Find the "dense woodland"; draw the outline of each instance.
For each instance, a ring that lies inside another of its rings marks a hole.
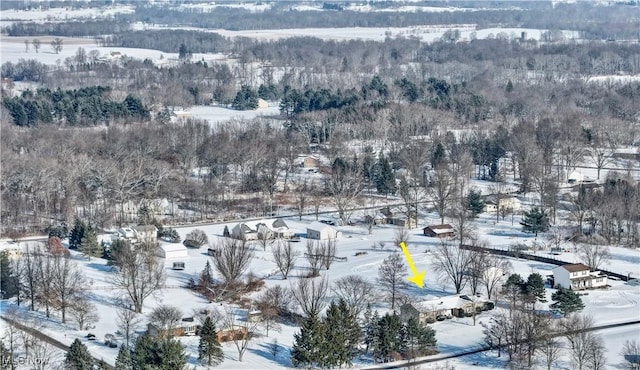
[[[108,62],[96,50],[89,53],[80,48],[60,66],[47,66],[29,58],[2,63],[2,77],[18,82],[36,82],[40,88],[13,95],[11,85],[5,85],[2,103],[2,169],[3,225],[14,225],[17,231],[36,231],[59,222],[70,223],[77,214],[99,228],[134,222],[136,215],[124,210],[166,198],[175,205],[171,213],[157,216],[165,222],[216,219],[241,214],[261,214],[282,207],[290,212],[308,212],[325,197],[332,199],[342,218],[349,219],[348,209],[365,202],[362,194],[375,191],[416,207],[434,207],[442,215],[452,216],[453,198],[462,196],[469,177],[499,182],[511,175],[518,181],[521,192],[538,192],[541,206],[555,217],[559,208],[574,211],[576,207],[557,197],[558,186],[578,164],[607,168],[617,148],[639,145],[640,82],[630,79],[590,81],[590,77],[637,75],[640,71],[640,47],[633,43],[564,40],[551,34],[545,41],[525,40],[504,33],[491,39],[457,42],[456,32],[448,33],[439,41],[428,44],[413,38],[388,38],[383,41],[328,41],[307,37],[264,42],[242,38],[231,39],[212,33],[161,30],[128,32],[126,38],[116,30],[111,36],[99,36],[102,45],[154,48],[179,54],[179,59],[167,65],[128,57]],[[577,199],[590,201],[576,225],[602,233],[609,240],[637,244],[637,186],[632,179],[633,154],[628,167],[609,177],[608,187],[580,192]],[[238,109],[252,109],[259,98],[280,104],[280,116],[212,126],[196,120],[173,124],[169,107],[224,103]],[[323,181],[301,183],[295,176],[297,154],[310,152],[313,147],[328,159]],[[192,57],[198,51],[224,54],[228,59],[209,63]],[[456,189],[437,189],[447,179],[452,179]],[[206,168],[206,175],[192,177],[195,168]],[[606,194],[608,206],[619,202],[627,207],[602,207]],[[563,6],[548,12],[562,18]],[[348,145],[358,139],[360,146]]]

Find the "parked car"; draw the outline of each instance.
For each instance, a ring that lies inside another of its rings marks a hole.
[[[96,338],[95,334],[91,333],[88,333],[86,336],[87,339],[91,341],[92,341],[96,340]]]

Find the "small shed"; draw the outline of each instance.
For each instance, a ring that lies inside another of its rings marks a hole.
[[[167,259],[188,258],[188,253],[187,249],[184,245],[177,243],[172,243],[170,244],[162,244],[157,248],[156,252],[156,256]]]
[[[341,233],[334,228],[326,224],[316,221],[312,223],[307,227],[307,238],[312,239],[322,240],[335,239],[341,237]]]
[[[440,225],[434,225],[428,226],[423,229],[423,232],[425,236],[442,238],[447,237],[451,237],[455,235],[455,231],[453,227],[449,224],[442,224]]]

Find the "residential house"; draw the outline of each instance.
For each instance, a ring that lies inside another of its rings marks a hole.
[[[139,225],[132,228],[135,234],[135,238],[137,242],[154,241],[157,239],[157,234],[158,230],[155,225]]]
[[[578,171],[574,171],[570,173],[567,178],[567,183],[570,184],[579,184],[583,182],[584,180],[584,175]]]
[[[409,213],[409,214],[397,208],[385,207],[379,210],[382,215],[386,218],[386,223],[389,224],[407,228],[411,229],[417,227],[417,217],[414,211]]]
[[[589,267],[583,264],[567,264],[555,268],[552,270],[554,279],[554,287],[560,287],[575,290],[589,289],[603,287],[607,285],[607,276],[599,271],[590,271]]]
[[[369,215],[365,215],[364,219],[366,224],[370,224],[377,225],[386,224],[387,220],[387,219],[384,214],[380,213],[382,212],[377,212],[377,213]]]
[[[298,158],[298,162],[300,167],[307,169],[318,168],[320,164],[320,160],[318,156],[314,155],[299,155]]]
[[[500,212],[518,212],[521,208],[521,203],[515,196],[511,195],[504,194],[499,197],[495,195],[491,195],[486,197],[485,202],[485,211],[492,213],[498,212],[498,207]]]
[[[476,313],[485,310],[493,308],[493,304],[486,300],[475,297],[469,297],[465,295],[451,295],[432,299],[416,303],[407,303],[400,307],[400,316],[405,320],[412,318],[417,319],[421,324],[431,323],[454,317],[459,317],[472,316],[475,308]]]
[[[321,240],[336,239],[341,237],[341,233],[331,226],[317,221],[315,221],[307,226],[307,239],[314,239]]]
[[[455,235],[455,231],[453,227],[449,224],[442,224],[440,225],[434,225],[428,226],[423,229],[423,233],[425,236],[443,238],[448,237],[452,237]]]
[[[262,220],[242,222],[235,225],[230,231],[229,236],[236,239],[243,240],[276,239],[279,238],[284,239],[288,239],[292,238],[294,234],[283,219],[268,219],[266,220]]]
[[[248,330],[246,326],[235,326],[237,327],[220,330],[217,333],[217,338],[220,343],[231,341],[235,339],[237,340],[242,339],[248,334]]]
[[[169,330],[163,328],[159,328],[154,325],[149,323],[147,328],[149,333],[155,336],[160,336],[165,337],[170,335],[174,337],[191,336],[198,335],[200,330],[201,326],[196,324],[193,317],[185,317],[187,318],[182,318],[181,322],[175,327]]]

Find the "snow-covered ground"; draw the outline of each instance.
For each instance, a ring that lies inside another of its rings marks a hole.
[[[59,7],[60,8],[47,8],[36,7],[30,10],[17,10],[13,9],[3,10],[0,15],[0,27],[5,27],[10,25],[15,22],[61,22],[80,19],[97,19],[111,17],[117,14],[126,14],[134,12],[134,7],[130,5],[125,5],[117,4],[111,6],[76,9]]]
[[[95,258],[89,261],[74,253],[74,259],[81,265],[86,277],[92,282],[92,296],[100,314],[100,320],[92,332],[98,336],[99,341],[89,342],[83,337],[88,332],[76,330],[72,324],[61,325],[57,318],[45,319],[41,312],[33,313],[41,318],[47,334],[65,343],[70,343],[76,338],[81,338],[95,355],[113,363],[118,352],[103,345],[101,340],[105,334],[116,332],[116,318],[115,301],[119,292],[110,288],[110,273],[105,260]],[[347,257],[347,262],[335,262],[329,271],[321,272],[332,281],[351,274],[357,274],[375,283],[378,268],[384,258],[397,249],[393,244],[395,228],[391,226],[377,226],[370,236],[364,225],[338,227],[344,234],[337,244],[339,257]],[[219,306],[182,287],[192,278],[196,279],[208,259],[205,247],[190,250],[187,259],[166,260],[167,286],[157,297],[147,300],[143,310],[146,315],[159,303],[178,306],[186,317],[205,308],[213,309]],[[596,324],[606,324],[640,319],[640,287],[613,280],[609,289],[593,291],[583,297],[586,307],[584,312],[593,315]],[[237,361],[237,353],[232,343],[224,344],[225,360],[221,367],[227,369],[254,368],[279,368],[291,366],[288,354],[296,327],[283,325],[280,333],[271,332],[270,337],[260,336],[252,343],[242,363]],[[406,291],[421,298],[453,294],[452,288],[432,273],[432,248],[440,241],[421,235],[421,229],[412,229],[408,247],[417,269],[426,271],[425,289],[410,288]],[[444,355],[458,352],[482,344],[482,329],[479,324],[474,326],[471,318],[456,318],[432,324],[437,333],[439,351]],[[515,241],[530,243],[534,237],[519,230],[517,217],[513,228],[509,220],[494,224],[494,215],[483,214],[476,223],[480,237],[491,245],[506,245]],[[280,285],[287,286],[306,272],[306,261],[301,257],[289,280],[281,280],[268,247],[266,251],[256,245],[254,259],[249,270],[259,277],[266,277],[266,286]],[[637,338],[639,326],[603,331],[609,364],[621,363],[620,347],[623,340]],[[640,264],[640,251],[611,246],[612,259],[607,269],[623,273],[630,269],[637,272]],[[479,354],[446,361],[457,369],[500,368],[505,364],[492,352]],[[526,260],[510,259],[514,271],[526,277],[534,271],[547,276],[555,266]],[[183,227],[176,228],[182,237],[197,227],[206,232],[211,242],[222,236],[224,224]],[[307,225],[316,218],[309,216],[300,221],[293,218],[285,220],[295,232],[305,233]],[[185,338],[190,365],[196,365],[197,338]],[[268,349],[274,338],[283,349],[275,360]],[[421,219],[421,224],[439,223],[436,215],[430,214]],[[182,271],[171,270],[173,261],[186,262],[186,269]],[[377,298],[373,303],[375,309],[385,312],[389,308]],[[479,315],[478,321],[487,320],[496,310]],[[293,245],[302,253],[305,245],[304,240]],[[372,246],[385,241],[384,250]],[[2,304],[3,312],[11,304],[5,300]],[[561,368],[571,369],[567,358]],[[567,262],[574,262],[573,257],[567,252]],[[355,256],[355,252],[367,252],[363,255]],[[363,215],[355,215],[356,220]],[[427,370],[432,365],[424,365]]]

